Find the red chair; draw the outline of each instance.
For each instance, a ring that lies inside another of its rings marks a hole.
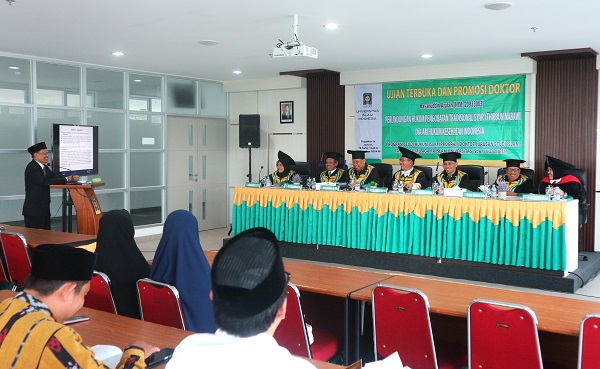
[[[504,369],[508,368],[539,369],[543,368],[541,353],[539,344],[536,315],[532,310],[525,306],[517,304],[478,299],[471,302],[468,309],[469,368]]]
[[[583,319],[581,323],[579,342],[578,369],[596,369],[600,368],[600,314],[588,314]]]
[[[146,278],[137,281],[137,290],[140,309],[140,315],[142,320],[148,321],[181,329],[186,329],[185,321],[181,305],[179,294],[176,288],[173,286]]]
[[[274,337],[280,346],[284,347],[290,351],[293,355],[305,357],[323,361],[329,360],[339,351],[339,339],[329,331],[313,327],[313,331],[314,343],[310,345],[300,301],[300,294],[296,286],[292,283],[288,283],[287,290],[287,307],[285,319],[282,320],[275,332]]]
[[[372,306],[374,330],[374,344],[375,360],[378,356],[384,358],[397,351],[403,364],[414,369],[461,368],[465,366],[468,360],[466,347],[454,343],[438,341],[434,343],[430,320],[428,299],[424,293],[418,290],[386,285],[379,285],[372,289]]]
[[[30,274],[31,268],[31,263],[27,243],[22,234],[10,232],[2,232],[0,235],[2,250],[7,272],[6,276],[8,280],[13,286],[13,291],[24,284],[26,277]]]
[[[90,308],[116,314],[117,312],[113,297],[110,288],[110,280],[108,276],[102,272],[94,271],[90,286],[90,289],[85,298],[84,306]]]

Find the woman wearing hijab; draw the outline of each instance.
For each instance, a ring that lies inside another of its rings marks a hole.
[[[162,237],[157,248],[150,273],[150,278],[176,287],[179,293],[182,304],[187,330],[202,333],[212,333],[216,330],[212,305],[209,295],[211,290],[211,269],[200,244],[197,218],[187,210],[177,210],[169,214],[165,222]]]
[[[546,155],[547,159],[546,162],[547,176],[543,178],[539,185],[538,192],[540,194],[544,194],[547,186],[558,187],[562,196],[566,196],[567,195],[579,200],[579,226],[581,227],[584,221],[587,209],[587,194],[580,180],[575,176],[567,173],[568,170],[576,168],[573,164],[568,163],[553,157]]]
[[[111,284],[110,288],[113,296],[118,314],[139,319],[140,315],[136,287],[137,280],[148,277],[150,268],[146,260],[139,249],[134,239],[134,227],[129,211],[124,210],[112,210],[104,214],[99,222],[99,227],[96,250],[97,258],[95,269],[104,273],[110,278]]]
[[[270,179],[272,183],[278,185],[283,182],[289,182],[292,177],[296,172],[290,169],[290,165],[295,165],[295,161],[288,155],[281,151],[278,152],[278,153],[277,170],[270,175]]]

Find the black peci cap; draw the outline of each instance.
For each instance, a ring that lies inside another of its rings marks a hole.
[[[365,159],[365,154],[370,151],[356,150],[347,150],[347,153],[351,155],[352,155],[352,159]]]
[[[443,153],[439,154],[439,157],[442,158],[443,161],[452,161],[457,162],[457,159],[461,158],[461,154],[457,152],[445,152],[447,153]]]
[[[31,274],[36,278],[48,280],[71,281],[84,281],[91,280],[96,262],[96,254],[87,251],[83,249],[60,244],[44,244],[31,249]]]
[[[31,146],[27,149],[30,154],[32,155],[37,152],[44,149],[47,149],[46,143],[44,142],[40,142]]]
[[[410,150],[400,146],[398,146],[398,148],[401,153],[401,157],[405,157],[413,161],[418,158],[421,158],[422,156]]]
[[[503,160],[506,164],[505,167],[515,167],[520,168],[520,164],[525,163],[526,161],[518,159],[505,159]]]

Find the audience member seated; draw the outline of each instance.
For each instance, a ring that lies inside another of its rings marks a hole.
[[[136,289],[137,280],[148,277],[150,270],[149,265],[136,244],[134,237],[135,232],[131,216],[127,210],[112,210],[104,214],[99,222],[96,250],[97,260],[95,269],[106,274],[112,283],[110,287],[118,314],[139,319],[140,315]]]
[[[168,215],[164,225],[163,233],[154,257],[150,273],[150,278],[176,287],[180,295],[187,329],[198,333],[215,332],[215,327],[212,303],[209,296],[211,288],[210,277],[211,269],[200,244],[197,218],[187,210],[176,210]]]
[[[216,334],[197,334],[187,337],[176,347],[173,357],[167,366],[168,369],[185,369],[199,366],[209,368],[239,368],[258,367],[268,369],[282,368],[291,369],[299,368],[316,369],[313,365],[301,358],[292,356],[288,350],[279,346],[273,337],[274,332],[286,313],[286,287],[288,280],[283,264],[277,239],[272,232],[264,228],[254,228],[243,232],[234,237],[219,251],[214,260],[212,274],[212,291],[217,329]]]
[[[94,253],[64,245],[52,245],[46,244],[34,248],[31,253],[32,269],[24,284],[24,290],[12,298],[0,302],[0,363],[2,367],[21,368],[57,368],[108,369],[104,363],[95,359],[93,351],[81,342],[81,337],[75,332],[76,326],[68,327],[62,324],[68,317],[77,313],[83,305],[85,296],[89,290],[96,257]],[[159,349],[142,341],[135,341],[125,349],[117,368],[145,368],[145,358]]]

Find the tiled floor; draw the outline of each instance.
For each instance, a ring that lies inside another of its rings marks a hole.
[[[228,237],[229,228],[220,228],[217,229],[200,232],[200,241],[204,250],[218,250],[223,244],[223,239]],[[583,299],[591,299],[600,301],[600,278],[597,276],[589,282],[575,293]],[[152,259],[156,248],[160,239],[160,235],[137,238],[136,241],[147,259]],[[514,287],[510,286],[511,289],[557,295],[567,295],[572,296],[574,295],[527,288]],[[480,285],[484,283],[465,280],[458,280],[461,282]],[[505,287],[507,286],[485,283],[488,285],[499,287]],[[369,268],[354,267],[358,269],[373,270]],[[318,264],[328,264],[324,263],[306,261]],[[440,279],[448,279],[446,278],[434,277]]]

